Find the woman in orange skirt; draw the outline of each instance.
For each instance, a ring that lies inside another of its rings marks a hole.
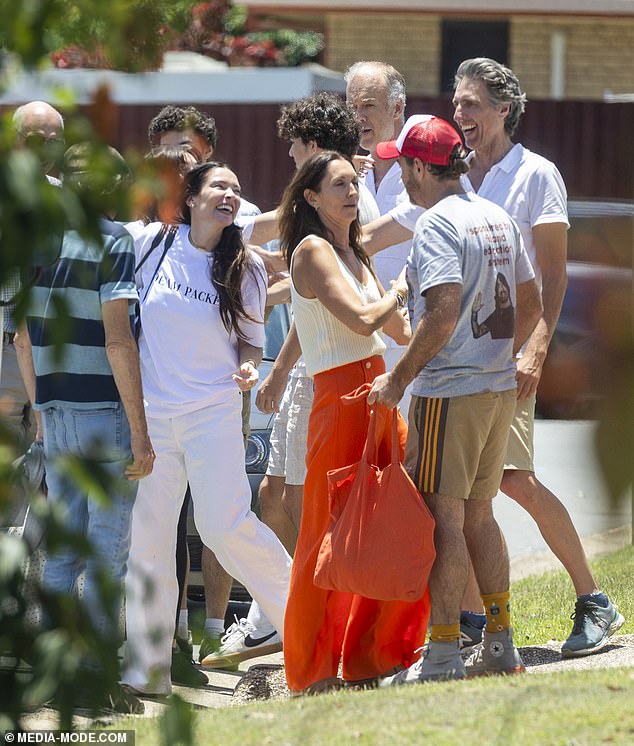
[[[342,660],[344,680],[354,683],[373,679],[412,662],[424,640],[429,611],[428,594],[416,602],[377,601],[352,594],[321,589],[314,584],[313,577],[319,548],[330,522],[327,471],[359,461],[363,452],[370,414],[365,399],[345,399],[348,394],[385,371],[382,355],[385,348],[380,329],[404,345],[411,334],[404,309],[407,293],[404,280],[395,281],[392,288],[384,292],[359,241],[357,174],[347,158],[328,150],[311,157],[297,173],[285,193],[278,213],[282,244],[291,272],[291,296],[295,325],[309,375],[314,377],[315,395],[309,423],[306,477],[301,525],[294,559],[285,620],[284,649],[287,682],[292,691],[316,692],[341,684],[336,675]],[[377,423],[379,469],[389,464],[390,419],[382,416]],[[405,422],[399,417],[399,436],[402,458],[406,432]]]

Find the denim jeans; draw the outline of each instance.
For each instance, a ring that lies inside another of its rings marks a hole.
[[[69,406],[48,408],[42,412],[48,498],[50,503],[62,508],[66,529],[88,538],[94,553],[85,563],[85,568],[75,552],[68,549],[47,554],[42,583],[47,590],[60,593],[71,593],[81,572],[85,569],[83,603],[97,631],[112,638],[117,637],[121,600],[120,586],[125,575],[130,543],[131,514],[136,495],[138,482],[126,480],[123,471],[131,459],[130,433],[129,425],[121,403],[112,407],[89,409],[76,409]],[[71,455],[96,460],[110,478],[108,504],[104,504],[82,489],[68,474],[63,464],[63,457]],[[102,602],[98,582],[99,570],[120,587],[113,604],[106,608]]]

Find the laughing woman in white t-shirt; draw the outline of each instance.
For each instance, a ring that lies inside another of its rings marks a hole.
[[[240,204],[240,186],[236,175],[222,163],[208,163],[196,167],[186,176],[182,222],[167,253],[160,244],[140,269],[141,331],[139,342],[146,415],[157,458],[152,478],[141,483],[133,513],[131,549],[127,585],[127,635],[130,650],[124,680],[142,694],[165,694],[170,692],[171,641],[174,627],[173,612],[177,599],[175,559],[176,526],[186,484],[190,483],[196,524],[203,543],[212,549],[226,570],[245,585],[277,628],[281,630],[292,561],[276,537],[250,510],[251,492],[245,471],[241,421],[241,392],[251,389],[259,379],[257,369],[264,340],[263,318],[267,281],[262,261],[246,248],[234,220]],[[151,223],[136,241],[137,258],[144,257],[159,226]]]

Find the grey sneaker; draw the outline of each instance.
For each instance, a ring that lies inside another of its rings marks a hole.
[[[581,657],[595,653],[605,646],[609,639],[624,623],[624,618],[618,611],[616,606],[609,600],[607,608],[600,606],[590,600],[578,599],[575,606],[575,610],[571,617],[574,623],[572,631],[562,647],[561,653],[563,658]]]
[[[473,647],[472,651],[465,661],[465,669],[467,677],[486,675],[523,673],[525,669],[523,662],[518,651],[513,642],[512,629],[507,629],[499,632],[491,633],[485,630],[483,636],[483,642]]]
[[[483,627],[477,627],[465,619],[461,619],[460,626],[460,645],[461,649],[474,646],[478,644],[482,641]]]
[[[465,678],[465,666],[460,654],[459,641],[454,642],[431,642],[424,648],[422,657],[408,668],[391,676],[384,677],[379,683],[380,688],[444,680],[459,679]]]

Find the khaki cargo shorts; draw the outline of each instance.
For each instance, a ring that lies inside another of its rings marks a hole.
[[[491,392],[447,398],[412,397],[409,411],[408,432],[404,464],[407,471],[421,493],[433,493],[463,499],[492,499],[498,491],[503,473],[509,430],[515,409],[516,389],[502,392]]]
[[[536,400],[534,396],[528,399],[516,401],[515,414],[510,429],[505,460],[504,468],[511,470],[521,470],[534,472],[534,417]]]

